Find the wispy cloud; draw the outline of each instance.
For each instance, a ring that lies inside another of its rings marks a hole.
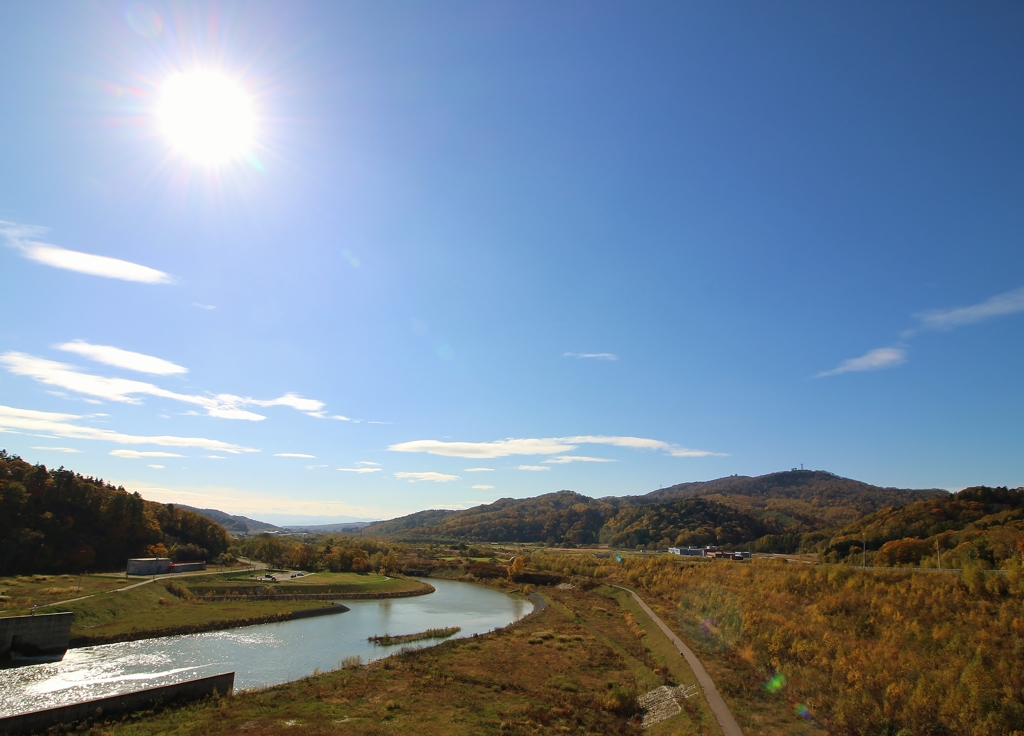
[[[277,399],[262,400],[226,394],[208,396],[184,394],[164,389],[151,383],[129,379],[102,376],[85,373],[70,365],[16,352],[7,352],[0,356],[0,361],[11,373],[28,377],[45,384],[110,401],[133,404],[141,404],[140,395],[149,395],[199,406],[211,417],[240,420],[262,421],[266,416],[241,408],[250,405],[262,407],[285,406],[309,413],[323,407],[323,402],[313,399],[307,399],[292,393],[287,393]]]
[[[470,487],[473,489],[482,490],[490,490],[494,488],[494,485],[481,484],[477,484]]]
[[[363,467],[351,468],[338,468],[337,470],[344,472],[349,472],[361,474],[373,473],[377,472],[381,472],[381,468],[377,467],[367,467]]]
[[[164,469],[165,467],[164,465],[156,464],[149,464],[148,467],[156,469]]]
[[[1024,286],[992,297],[978,304],[958,308],[928,310],[914,315],[923,329],[946,330],[960,326],[967,325],[998,317],[1024,312]]]
[[[79,453],[83,451],[74,448],[64,447],[39,446],[34,446],[30,449],[38,450],[59,452],[66,453]]]
[[[350,418],[342,415],[334,415],[330,418],[340,421],[344,421],[347,422],[354,421]]]
[[[44,433],[50,436],[72,439],[99,440],[124,445],[133,445],[144,444],[182,448],[193,447],[236,454],[241,453],[258,452],[258,450],[222,441],[204,438],[169,436],[144,436],[124,434],[111,430],[73,424],[74,420],[83,419],[78,415],[21,409],[0,405],[0,431],[24,433]]]
[[[360,461],[355,464],[358,465],[374,466],[378,466],[381,464],[376,462],[370,461]]]
[[[464,472],[493,472],[495,468],[483,467],[475,467],[473,468],[468,468],[464,469]]]
[[[155,284],[172,283],[173,279],[169,274],[143,265],[115,258],[66,249],[36,240],[46,232],[45,228],[29,226],[0,220],[0,236],[4,237],[8,245],[20,251],[24,257],[45,265],[86,274],[134,282]]]
[[[139,451],[127,449],[117,449],[111,451],[109,454],[116,457],[125,458],[178,458],[183,457],[181,454],[158,451]]]
[[[259,517],[263,514],[299,514],[315,516],[330,516],[341,515],[368,518],[390,518],[396,514],[408,513],[416,509],[391,508],[388,504],[381,507],[363,507],[339,502],[304,499],[291,494],[272,496],[265,496],[254,490],[212,486],[191,486],[175,487],[157,486],[144,482],[118,478],[119,483],[132,490],[137,490],[145,499],[165,503],[183,504],[203,508],[217,508],[230,513]]]
[[[518,470],[527,471],[546,471],[550,470],[550,466],[534,465],[520,465],[516,467]]]
[[[675,457],[693,457],[724,456],[723,453],[681,447],[667,442],[653,439],[625,436],[588,436],[534,439],[530,438],[501,440],[490,442],[454,442],[438,440],[418,440],[390,445],[387,450],[402,452],[421,452],[444,456],[481,459],[499,458],[514,455],[561,455],[576,449],[580,444],[601,444],[635,449],[662,450]]]
[[[56,346],[61,350],[78,354],[95,361],[109,365],[139,372],[158,375],[167,375],[187,373],[187,368],[163,359],[110,346],[90,344],[81,340],[76,340]]]
[[[594,462],[599,463],[616,462],[612,459],[583,456],[578,456],[564,455],[562,456],[557,456],[546,460],[543,462],[550,464],[566,464],[574,462]]]
[[[192,305],[198,308],[209,311],[215,310],[216,306],[212,305],[208,305],[196,302],[193,302]]]
[[[291,458],[316,459],[316,456],[310,454],[298,453],[276,453],[272,456],[277,457]]]
[[[416,453],[421,452],[444,456],[470,458],[496,458],[516,455],[559,454],[573,450],[574,446],[555,439],[508,439],[491,442],[455,442],[436,440],[417,440],[395,444],[388,447],[390,451]]]
[[[395,478],[407,480],[411,482],[429,481],[436,482],[447,482],[460,479],[459,476],[434,472],[400,472],[393,473]]]
[[[601,353],[588,353],[566,352],[562,356],[577,359],[591,359],[609,361],[614,361],[618,360],[618,356],[616,354],[603,352]]]
[[[907,352],[904,348],[896,347],[887,347],[872,350],[860,357],[846,360],[837,367],[831,370],[822,372],[816,375],[817,378],[831,376],[851,372],[873,371],[897,366],[905,362]]]

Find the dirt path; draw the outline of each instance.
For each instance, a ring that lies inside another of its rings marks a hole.
[[[100,595],[114,594],[125,591],[160,580],[169,579],[178,579],[196,576],[223,574],[225,570],[210,570],[181,573],[173,573],[161,574],[149,577],[139,582],[121,588],[105,591],[101,591],[91,594],[70,599],[42,604],[33,607],[39,609],[66,604],[83,600]],[[267,565],[263,563],[245,561],[259,569],[266,569]]]
[[[685,658],[696,676],[704,692],[707,701],[720,725],[724,736],[743,736],[742,731],[722,698],[710,676],[700,661],[689,648],[633,590],[620,586],[612,586],[628,592],[643,610],[656,624],[676,647]]]

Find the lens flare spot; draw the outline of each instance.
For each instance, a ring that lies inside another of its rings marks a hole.
[[[245,158],[253,145],[255,134],[255,115],[251,104],[238,84],[225,76],[216,72],[198,71],[172,76],[165,85],[158,113],[162,131],[176,151],[197,163],[205,165],[217,165],[236,158]]]
[[[784,688],[787,682],[786,676],[776,671],[776,674],[763,685],[766,691],[772,694],[776,694]]]
[[[160,15],[152,8],[140,2],[132,2],[127,7],[125,13],[126,20],[131,28],[142,36],[149,38],[155,38],[161,34],[163,29],[163,21]]]
[[[794,705],[794,710],[797,715],[806,720],[813,720],[813,716],[810,711],[803,703],[798,703]]]

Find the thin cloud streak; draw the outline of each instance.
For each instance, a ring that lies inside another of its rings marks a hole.
[[[187,368],[157,357],[104,345],[95,345],[79,340],[75,340],[57,346],[61,351],[72,352],[92,360],[113,366],[135,371],[157,375],[169,375],[187,373]]]
[[[400,471],[393,474],[395,478],[415,482],[427,481],[438,482],[449,482],[455,480],[460,480],[459,476],[434,472],[408,472]]]
[[[139,451],[126,449],[111,450],[109,454],[116,457],[125,458],[152,458],[156,457],[165,458],[180,458],[184,456],[177,453],[172,453],[160,451]]]
[[[344,472],[350,472],[360,474],[365,474],[370,473],[381,472],[381,468],[377,467],[359,467],[357,468],[338,468],[337,470]]]
[[[316,459],[316,456],[310,454],[298,453],[276,453],[272,456],[276,457],[291,458]]]
[[[240,420],[263,421],[266,416],[240,408],[249,405],[262,407],[287,406],[308,413],[313,413],[324,406],[323,402],[313,399],[307,399],[293,393],[287,393],[275,399],[261,400],[227,394],[208,396],[182,394],[161,388],[151,383],[130,379],[106,377],[82,372],[70,365],[16,352],[7,352],[0,356],[0,361],[10,373],[32,378],[38,382],[86,395],[120,403],[141,404],[140,395],[148,395],[177,401],[201,407],[211,417]]]
[[[906,362],[907,351],[903,348],[897,347],[887,347],[872,350],[860,357],[846,360],[834,369],[816,374],[816,378],[832,376],[852,372],[874,371],[897,366]]]
[[[64,447],[34,446],[30,449],[45,451],[52,451],[66,453],[79,453],[83,451],[74,448]]]
[[[531,438],[511,439],[489,442],[455,442],[436,440],[417,440],[390,445],[387,450],[401,452],[422,452],[435,455],[479,459],[488,459],[518,455],[561,455],[576,449],[580,444],[601,444],[636,449],[663,450],[674,457],[695,457],[726,456],[722,453],[681,447],[659,440],[626,436],[599,436],[587,435],[558,438]]]
[[[947,330],[957,327],[977,323],[985,320],[1024,312],[1024,286],[992,297],[978,304],[957,308],[928,310],[914,315],[923,329],[938,330]]]
[[[519,465],[516,469],[523,471],[550,471],[550,466],[529,465]]]
[[[25,258],[53,267],[85,274],[133,282],[153,284],[173,283],[173,278],[165,272],[125,260],[66,249],[36,240],[44,234],[48,229],[34,226],[28,226],[6,221],[0,221],[0,235],[6,239],[8,245],[20,251]]]
[[[442,456],[487,459],[519,455],[558,454],[570,451],[575,447],[555,439],[510,439],[492,442],[451,442],[436,440],[417,440],[395,444],[388,447],[390,451],[415,453],[422,452]]]
[[[70,422],[84,418],[77,415],[21,409],[0,405],[0,432],[31,433],[41,432],[53,437],[106,441],[116,444],[129,445],[145,444],[183,448],[193,447],[236,454],[258,452],[257,449],[207,438],[168,436],[144,436],[124,434],[111,430],[77,425]]]
[[[566,464],[574,462],[588,462],[601,463],[616,462],[616,460],[605,458],[600,458],[585,456],[576,456],[565,455],[561,456],[557,456],[543,461],[548,464]]]
[[[618,355],[611,353],[587,353],[565,352],[562,356],[578,359],[592,359],[608,361],[614,361],[618,360]]]

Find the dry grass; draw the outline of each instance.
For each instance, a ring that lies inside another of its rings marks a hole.
[[[96,733],[141,736],[152,734],[277,734],[291,729],[302,734],[407,734],[447,736],[465,734],[640,734],[634,715],[636,695],[645,688],[684,676],[658,660],[664,656],[644,647],[654,634],[639,640],[629,630],[617,601],[593,592],[544,590],[551,603],[544,611],[502,631],[396,655],[367,666],[353,666],[278,687],[239,694],[96,729]],[[717,727],[709,727],[698,705],[663,723],[657,734],[717,734]],[[594,610],[599,605],[613,616]]]

